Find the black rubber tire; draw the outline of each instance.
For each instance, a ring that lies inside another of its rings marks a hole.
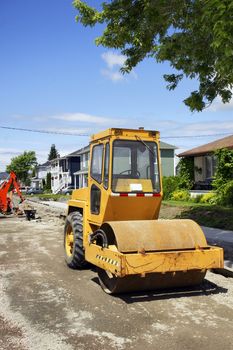
[[[67,216],[65,223],[64,232],[64,244],[65,260],[67,264],[70,268],[77,269],[84,268],[87,266],[87,262],[85,260],[85,253],[83,247],[83,218],[81,213],[77,212],[73,212]],[[67,230],[71,230],[70,229],[72,230],[74,237],[74,241],[72,253],[69,257],[67,254],[66,249],[66,236]]]

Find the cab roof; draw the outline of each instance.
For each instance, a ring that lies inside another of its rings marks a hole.
[[[122,137],[124,138],[138,136],[142,138],[143,139],[154,139],[159,140],[160,135],[159,131],[139,129],[134,129],[116,128],[111,128],[91,136],[91,143],[103,139],[113,137]]]

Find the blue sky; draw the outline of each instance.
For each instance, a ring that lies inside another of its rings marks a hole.
[[[135,128],[141,126],[150,129],[160,130],[162,140],[180,147],[176,153],[214,140],[222,136],[202,137],[193,136],[210,135],[233,132],[233,102],[225,106],[217,100],[208,110],[201,113],[191,113],[182,102],[195,87],[197,82],[185,80],[173,93],[168,91],[162,77],[163,74],[173,72],[168,64],[157,64],[151,59],[144,60],[130,75],[122,76],[118,71],[125,58],[118,52],[94,45],[94,38],[100,34],[103,27],[85,28],[75,22],[76,12],[70,0],[17,0],[13,1],[1,0],[0,5],[0,125],[5,126],[53,131],[90,134],[113,126]],[[61,155],[77,150],[88,143],[88,137],[32,133],[0,129],[0,170],[4,170],[10,159],[26,150],[35,150],[40,163],[46,161],[51,144],[55,143]],[[89,0],[89,4],[99,4],[97,0]],[[189,138],[166,138],[189,135]]]

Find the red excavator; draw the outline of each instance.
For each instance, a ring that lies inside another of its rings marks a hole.
[[[14,190],[15,190],[19,197],[20,197],[21,201],[21,203],[24,199],[21,192],[19,183],[18,183],[16,174],[12,171],[11,171],[9,176],[8,179],[3,182],[0,186],[0,213],[3,214],[8,214],[12,212],[13,208],[13,204],[11,198],[7,196],[8,192]]]

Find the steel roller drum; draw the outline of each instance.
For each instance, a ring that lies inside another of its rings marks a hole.
[[[207,244],[206,239],[202,230],[198,224],[191,220],[149,220],[144,221],[121,221],[104,223],[100,228],[106,233],[109,244],[115,244],[119,252],[124,253],[153,252],[158,252],[184,250],[192,250],[198,248],[207,248]],[[206,271],[196,270],[173,272],[168,272],[164,274],[157,273],[146,274],[145,278],[138,275],[131,275],[121,278],[113,275],[107,271],[99,269],[98,274],[101,286],[106,292],[111,294],[118,293],[155,290],[198,285],[204,279]]]

